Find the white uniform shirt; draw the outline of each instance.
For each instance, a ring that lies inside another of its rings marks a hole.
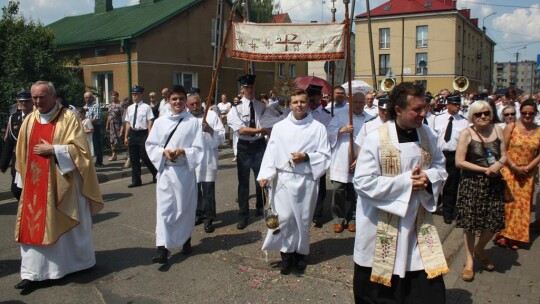
[[[128,107],[126,113],[126,119],[125,117],[126,122],[130,124],[131,129],[138,130],[147,130],[149,121],[154,119],[153,113],[151,107],[145,103],[141,99],[137,104],[133,104]],[[136,105],[138,104],[136,122],[134,127],[133,125],[133,117],[134,119]]]
[[[364,112],[365,112],[374,117],[378,116],[378,107],[374,102],[370,108],[367,104],[364,107]]]
[[[453,115],[454,118],[452,124],[452,131],[450,140],[447,143],[444,139],[450,116],[452,116],[447,112],[436,116],[434,119],[432,128],[436,133],[438,137],[438,141],[439,145],[443,151],[456,151],[459,135],[462,130],[466,129],[469,125],[469,121],[462,116],[458,114]]]
[[[265,104],[260,101],[256,100],[251,101],[243,97],[238,105],[234,107],[232,107],[227,116],[227,122],[233,131],[238,131],[242,128],[249,127],[250,117],[250,103],[253,103],[255,114],[255,128],[260,128],[262,127],[260,122],[262,117],[266,110]],[[256,140],[262,138],[262,134],[256,134],[255,136],[239,134],[239,139],[251,141]]]
[[[369,134],[377,130],[384,122],[380,117],[376,117],[376,118],[370,120],[366,120],[357,136],[356,135],[355,143],[358,147],[362,147],[364,141],[368,134]]]
[[[341,105],[337,105],[337,103],[334,103],[334,107],[333,112],[334,116],[341,112],[348,112],[349,108],[347,101],[344,101]],[[325,109],[331,113],[332,113],[331,107],[331,103],[329,103],[326,107]]]

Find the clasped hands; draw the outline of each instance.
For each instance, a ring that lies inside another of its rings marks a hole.
[[[418,165],[412,169],[411,181],[412,179],[412,186],[413,190],[424,190],[428,186],[429,180],[429,179],[427,175],[424,171],[422,171],[420,166]]]
[[[178,157],[185,153],[185,150],[181,148],[177,148],[172,150],[166,149],[163,151],[163,155],[170,161],[173,162],[175,162]]]

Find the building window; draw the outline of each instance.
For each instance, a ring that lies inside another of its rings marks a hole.
[[[416,56],[416,74],[419,75],[427,75],[428,69],[428,64],[427,66],[428,60],[427,53],[417,53]]]
[[[187,72],[177,72],[174,77],[174,84],[177,85],[182,85],[186,90],[186,91],[190,92],[193,87],[197,87],[198,83],[197,79],[197,75],[195,73]]]
[[[390,47],[390,28],[382,28],[380,29],[379,30],[379,48],[382,49],[389,49]]]
[[[419,48],[427,48],[428,46],[428,26],[417,26],[416,39],[416,47]]]
[[[93,90],[95,94],[95,98],[97,103],[105,104],[109,104],[110,92],[114,90],[113,81],[113,72],[97,72],[92,74],[92,83],[94,84],[95,90]]]
[[[390,55],[388,54],[381,54],[383,55],[379,55],[379,75],[385,75],[389,72],[390,66]]]
[[[289,64],[289,77],[296,77],[296,64]]]
[[[283,63],[278,63],[278,75],[279,77],[283,77],[285,72],[284,73],[285,68],[285,64]]]

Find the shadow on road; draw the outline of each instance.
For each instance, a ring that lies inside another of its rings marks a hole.
[[[473,304],[472,295],[469,291],[463,289],[459,289],[458,288],[454,289],[447,289],[446,292],[447,303],[450,304]]]
[[[311,244],[310,249],[309,260],[309,264],[318,264],[342,256],[350,256],[354,249],[354,236],[352,233],[351,237],[345,238],[338,238],[324,239],[317,242]]]
[[[98,214],[93,216],[92,219],[94,224],[114,218],[118,217],[121,214],[118,212],[109,212],[105,213],[98,213]]]
[[[11,202],[0,205],[0,215],[16,215],[17,213],[18,203],[15,199]]]
[[[18,260],[10,260],[0,261],[0,278],[9,276],[20,271],[21,262],[19,258]]]
[[[102,195],[104,202],[110,202],[126,198],[133,196],[133,194],[131,193],[112,193],[108,194]]]

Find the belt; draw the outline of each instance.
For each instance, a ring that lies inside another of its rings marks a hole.
[[[254,140],[249,140],[239,139],[238,141],[239,143],[252,145],[253,144],[259,144],[263,142],[264,142],[265,139],[262,136],[261,138]]]
[[[149,131],[146,129],[142,130],[138,130],[130,129],[131,132],[138,133],[146,133]]]
[[[452,151],[448,150],[444,151],[446,150],[441,151],[444,153],[442,154],[455,154],[456,152],[457,151]]]

